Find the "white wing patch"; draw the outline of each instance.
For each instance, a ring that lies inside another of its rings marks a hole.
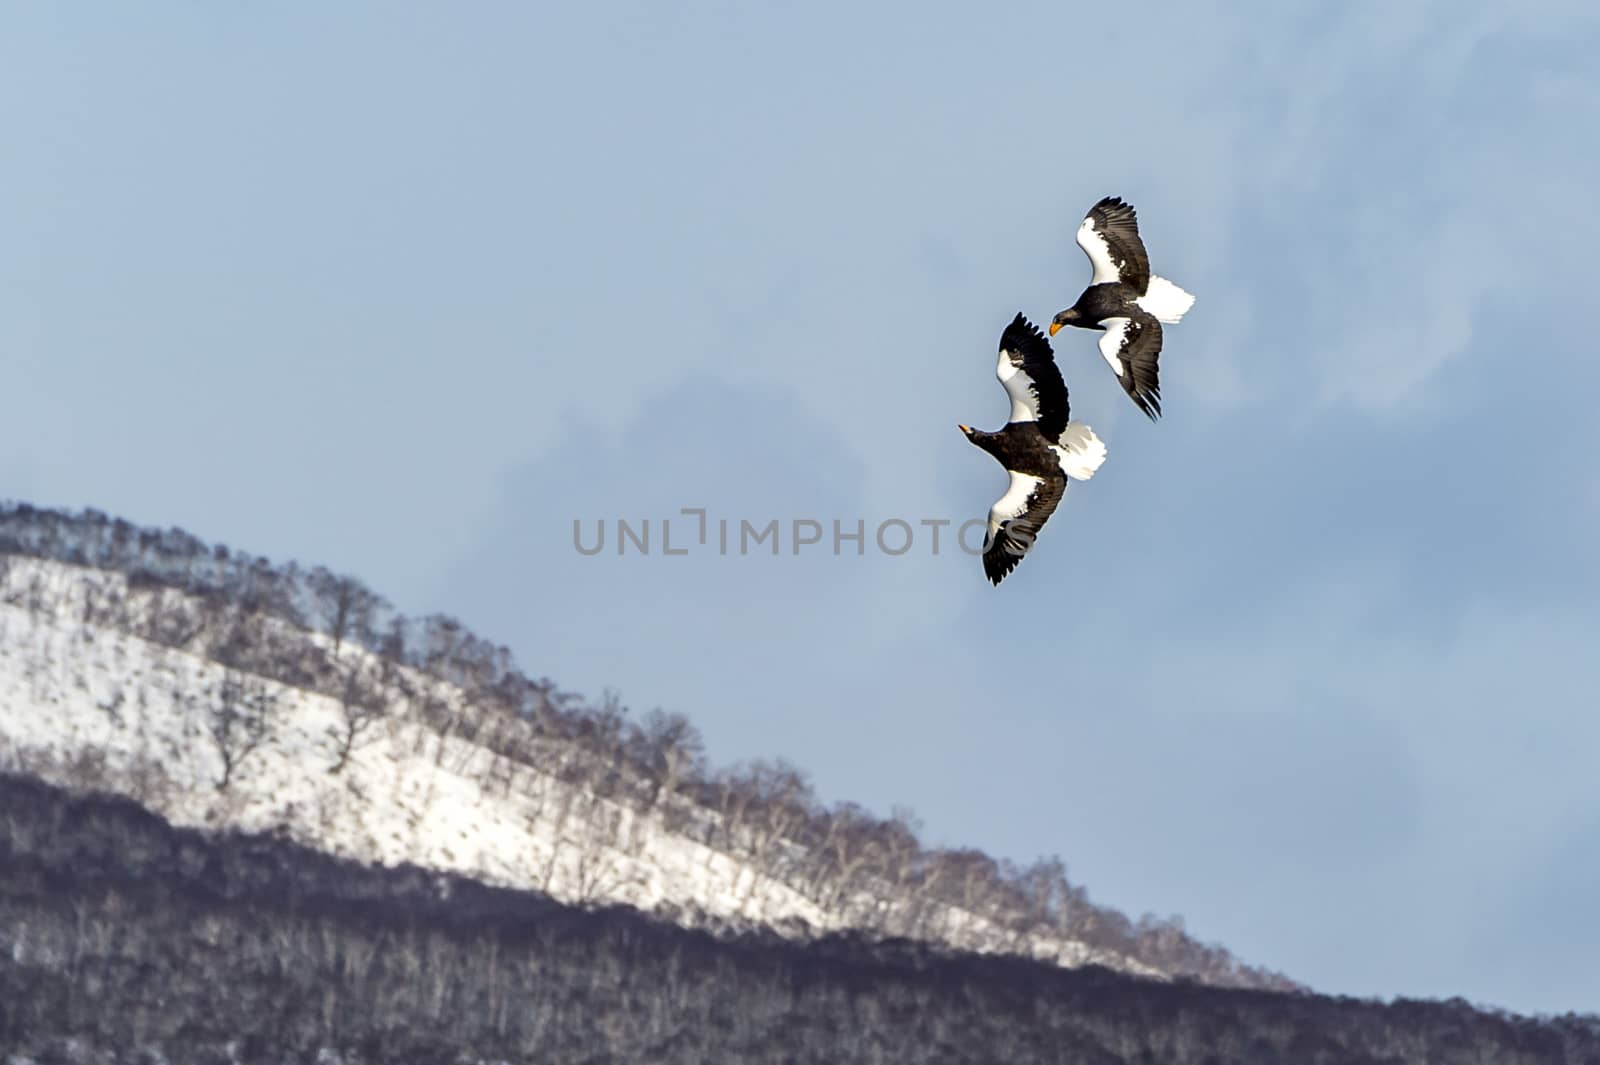
[[[1077,232],[1076,241],[1088,256],[1093,268],[1092,284],[1097,284],[1121,281],[1120,272],[1111,258],[1109,246],[1103,237],[1095,228],[1092,218],[1085,218]]]
[[[1104,332],[1098,342],[1100,352],[1120,379],[1124,374],[1124,366],[1120,354],[1125,343],[1126,331],[1131,319],[1119,316],[1103,319]]]
[[[1171,324],[1177,323],[1196,301],[1194,296],[1163,277],[1152,275],[1144,295],[1136,300],[1136,304],[1161,322]]]
[[[1071,421],[1063,430],[1054,446],[1062,470],[1071,478],[1082,480],[1090,479],[1106,459],[1107,448],[1087,423]]]
[[[1042,482],[1041,478],[1008,470],[1010,481],[1008,489],[991,507],[983,549],[985,553],[990,550],[1001,527],[1005,522],[1016,518],[1025,512],[1029,498],[1033,492]]]
[[[1001,350],[998,356],[996,375],[1012,401],[1009,422],[1029,422],[1038,420],[1038,403],[1033,391],[1033,380],[1021,367],[1014,364],[1009,351]]]

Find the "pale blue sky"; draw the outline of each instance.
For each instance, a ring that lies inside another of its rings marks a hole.
[[[916,808],[934,839],[1025,860],[1056,852],[1098,901],[1185,918],[1192,933],[1331,992],[1464,997],[1523,1010],[1600,1010],[1600,490],[1597,368],[1584,317],[1596,287],[1600,20],[1577,3],[1516,17],[1495,4],[1153,5],[1107,17],[1091,6],[637,4],[29,7],[0,20],[0,496],[103,510],[253,551],[352,571],[409,612],[449,611],[565,687],[689,713],[719,759],[783,755],[810,770],[823,797]],[[1119,391],[1084,332],[1056,338],[1076,410],[1109,445],[1099,476],[1072,489],[1030,558],[997,590],[961,552],[866,558],[580,558],[571,547],[571,520],[666,517],[689,505],[738,520],[963,518],[985,512],[1004,476],[954,425],[998,426],[1007,408],[992,368],[998,332],[1018,309],[1042,324],[1075,297],[1089,270],[1070,236],[1086,207],[1108,193],[1136,204],[1156,269],[1199,297],[1162,357],[1167,418],[1149,425]]]

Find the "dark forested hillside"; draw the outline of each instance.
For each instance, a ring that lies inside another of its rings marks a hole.
[[[1196,1063],[1496,1063],[1502,1065],[1600,1064],[1600,1018],[1534,1020],[1478,1011],[1464,1003],[1378,1002],[1143,980],[1097,968],[1070,970],[1015,959],[951,955],[918,945],[834,938],[801,945],[763,934],[721,939],[619,910],[586,911],[417,869],[381,870],[341,862],[270,837],[204,834],[172,827],[126,799],[72,795],[28,778],[0,775],[0,1053],[15,1061],[323,1062],[756,1063]]]

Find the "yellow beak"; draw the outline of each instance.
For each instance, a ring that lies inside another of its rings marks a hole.
[[[970,433],[971,431],[970,427],[966,425],[962,424],[958,424],[958,428],[964,433]]]
[[[1052,321],[1048,328],[1049,335],[1053,337],[1058,332],[1061,327],[1060,323]]]

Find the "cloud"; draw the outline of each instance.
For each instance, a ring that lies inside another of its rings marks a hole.
[[[1215,90],[1246,115],[1230,145],[1237,155],[1219,170],[1235,181],[1233,196],[1220,198],[1233,231],[1220,236],[1233,253],[1196,310],[1227,303],[1240,374],[1258,403],[1309,390],[1319,403],[1401,418],[1469,347],[1482,316],[1508,312],[1559,313],[1559,288],[1541,293],[1527,283],[1581,271],[1582,252],[1549,223],[1550,211],[1593,213],[1570,183],[1574,167],[1593,168],[1592,155],[1576,159],[1568,137],[1529,135],[1528,115],[1544,111],[1553,124],[1582,123],[1600,99],[1591,79],[1581,87],[1571,77],[1552,83],[1551,72],[1568,68],[1573,31],[1593,24],[1580,14],[1536,27],[1520,25],[1490,6],[1374,13],[1353,8],[1314,18],[1265,17],[1251,41],[1261,64],[1254,77],[1233,77]],[[1207,388],[1201,398],[1236,400],[1234,388]],[[1540,102],[1552,91],[1562,95],[1560,108]]]
[[[696,373],[644,400],[614,431],[572,421],[549,450],[505,476],[499,501],[484,515],[478,543],[447,573],[437,595],[483,631],[518,648],[529,667],[593,695],[608,685],[653,701],[692,707],[695,694],[747,686],[767,672],[849,651],[850,635],[860,635],[871,618],[854,601],[864,563],[849,540],[835,557],[832,522],[840,519],[848,533],[863,518],[861,464],[787,389],[736,385]],[[794,520],[816,520],[823,541],[794,555]],[[589,558],[574,547],[574,521],[586,548],[605,527],[606,548]],[[622,520],[637,534],[649,526],[648,549],[617,539]],[[699,544],[700,517],[682,514],[685,507],[706,510],[707,543]],[[751,540],[776,520],[778,539]],[[673,549],[688,554],[665,554],[664,527],[670,527]],[[725,550],[719,543],[724,521],[730,533]]]

